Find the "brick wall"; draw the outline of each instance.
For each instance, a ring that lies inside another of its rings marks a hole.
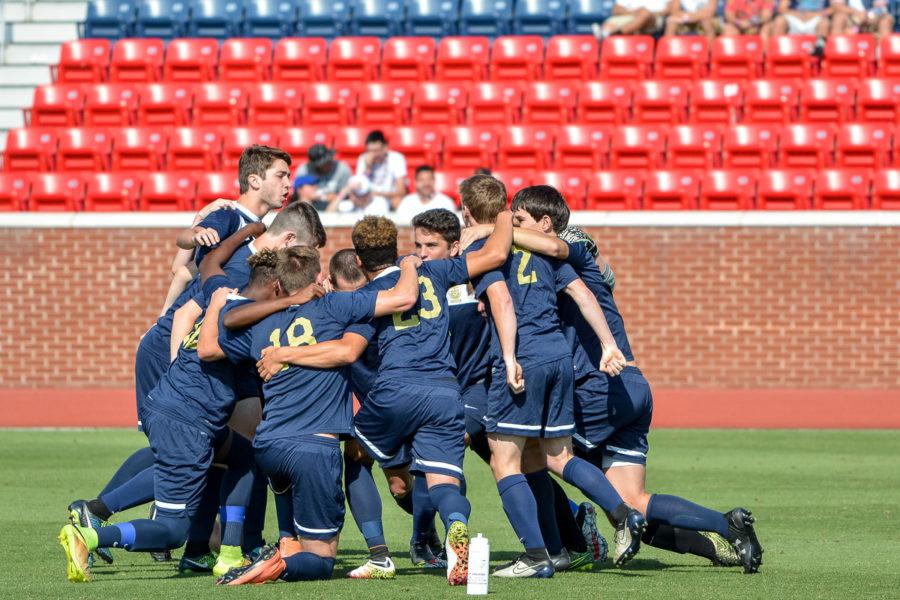
[[[900,388],[900,228],[808,228],[609,227],[591,229],[617,271],[617,294],[639,362],[655,386],[668,388]],[[152,324],[167,289],[175,229],[5,229],[0,250],[0,387],[122,388],[133,384],[133,355],[140,335]],[[329,229],[329,250],[350,246],[349,229]],[[406,249],[411,248],[409,229],[400,232]]]

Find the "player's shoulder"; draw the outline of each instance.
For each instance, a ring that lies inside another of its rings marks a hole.
[[[447,303],[451,308],[468,304],[478,303],[473,287],[467,283],[465,284],[456,285],[449,288],[446,295]]]

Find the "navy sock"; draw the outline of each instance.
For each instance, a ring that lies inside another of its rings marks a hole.
[[[370,550],[374,548],[387,547],[383,531],[382,518],[382,505],[380,496],[372,476],[372,466],[355,461],[347,461],[345,469],[345,483],[347,500],[350,506],[352,515]]]
[[[285,558],[285,570],[281,576],[284,581],[305,581],[330,579],[334,570],[335,559],[323,557],[317,555],[309,552],[300,552]]]
[[[537,505],[539,525],[548,551],[551,555],[559,554],[563,548],[559,530],[556,521],[554,490],[547,468],[525,475],[526,479],[535,499]]]
[[[569,499],[560,484],[550,476],[550,480],[554,494],[554,505],[555,519],[562,544],[568,550],[575,552],[583,552],[587,550],[586,542],[581,530],[576,521],[575,516],[578,506]],[[575,512],[571,509],[575,505]]]
[[[712,560],[716,560],[717,556],[715,545],[711,540],[698,532],[684,529],[676,528],[658,523],[651,523],[642,538],[643,542],[653,547],[683,554],[688,553]]]
[[[401,509],[408,514],[414,515],[413,498],[411,491],[403,496],[393,496],[396,503]]]
[[[574,457],[568,461],[563,471],[563,479],[580,490],[597,505],[607,512],[612,513],[623,504],[623,500],[613,487],[599,468],[580,458]]]
[[[241,544],[245,518],[246,508],[243,506],[225,506],[226,521],[223,526],[222,545],[233,546],[240,546]]]
[[[154,469],[152,465],[137,473],[121,485],[103,494],[99,498],[111,513],[116,513],[154,500]]]
[[[443,522],[446,531],[449,531],[450,525],[455,521],[459,521],[466,524],[471,513],[471,506],[467,498],[462,495],[459,486],[451,484],[440,484],[430,487],[428,490],[432,502],[437,508]]]
[[[219,495],[223,477],[225,473],[225,469],[214,465],[207,474],[207,483],[197,511],[191,520],[185,551],[185,556],[198,556],[209,552],[209,539],[214,528],[219,505]]]
[[[426,480],[424,476],[416,476],[414,480],[412,493],[413,499],[413,527],[411,539],[411,543],[421,542],[425,540],[427,536],[434,527],[435,518],[437,511],[432,501],[427,485]]]
[[[524,475],[520,474],[514,474],[501,479],[497,484],[504,510],[516,534],[527,550],[545,548],[545,544],[538,523],[537,507],[536,502]]]
[[[185,516],[175,517],[162,514],[158,514],[157,520],[141,519],[100,528],[98,532],[98,546],[103,547],[119,547],[131,551],[159,551],[177,549],[185,543],[189,528],[189,519]]]
[[[288,537],[295,537],[296,534],[294,525],[293,504],[291,489],[289,488],[284,494],[275,494],[275,499],[276,513],[279,531],[279,538]]]
[[[650,499],[646,515],[649,522],[658,522],[674,527],[697,531],[714,531],[726,538],[729,532],[728,523],[723,514],[701,506],[676,496],[661,494],[653,494]]]
[[[128,457],[121,465],[103,489],[97,496],[103,495],[118,487],[133,477],[133,476],[154,464],[154,456],[152,451],[148,446],[137,450]]]
[[[249,503],[247,509],[244,527],[243,551],[248,552],[264,545],[263,532],[265,524],[268,496],[268,489],[266,478],[257,470],[253,477]]]

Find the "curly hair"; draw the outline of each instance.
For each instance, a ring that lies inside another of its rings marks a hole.
[[[355,250],[364,268],[370,272],[386,267],[395,263],[398,257],[397,242],[397,227],[391,220],[384,217],[367,216],[358,222],[353,229],[351,238]]]
[[[266,284],[277,279],[276,269],[278,262],[278,255],[276,251],[272,250],[262,250],[249,258],[248,263],[251,268],[250,278],[248,282],[248,287],[251,287]]]
[[[276,268],[278,280],[282,288],[286,293],[290,294],[314,282],[321,269],[319,252],[315,248],[300,246],[289,247],[278,251],[278,260]]]

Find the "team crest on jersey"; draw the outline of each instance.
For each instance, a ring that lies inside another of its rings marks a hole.
[[[474,294],[474,288],[469,284],[462,284],[449,288],[447,295],[447,302],[449,306],[477,302],[477,300]]]

